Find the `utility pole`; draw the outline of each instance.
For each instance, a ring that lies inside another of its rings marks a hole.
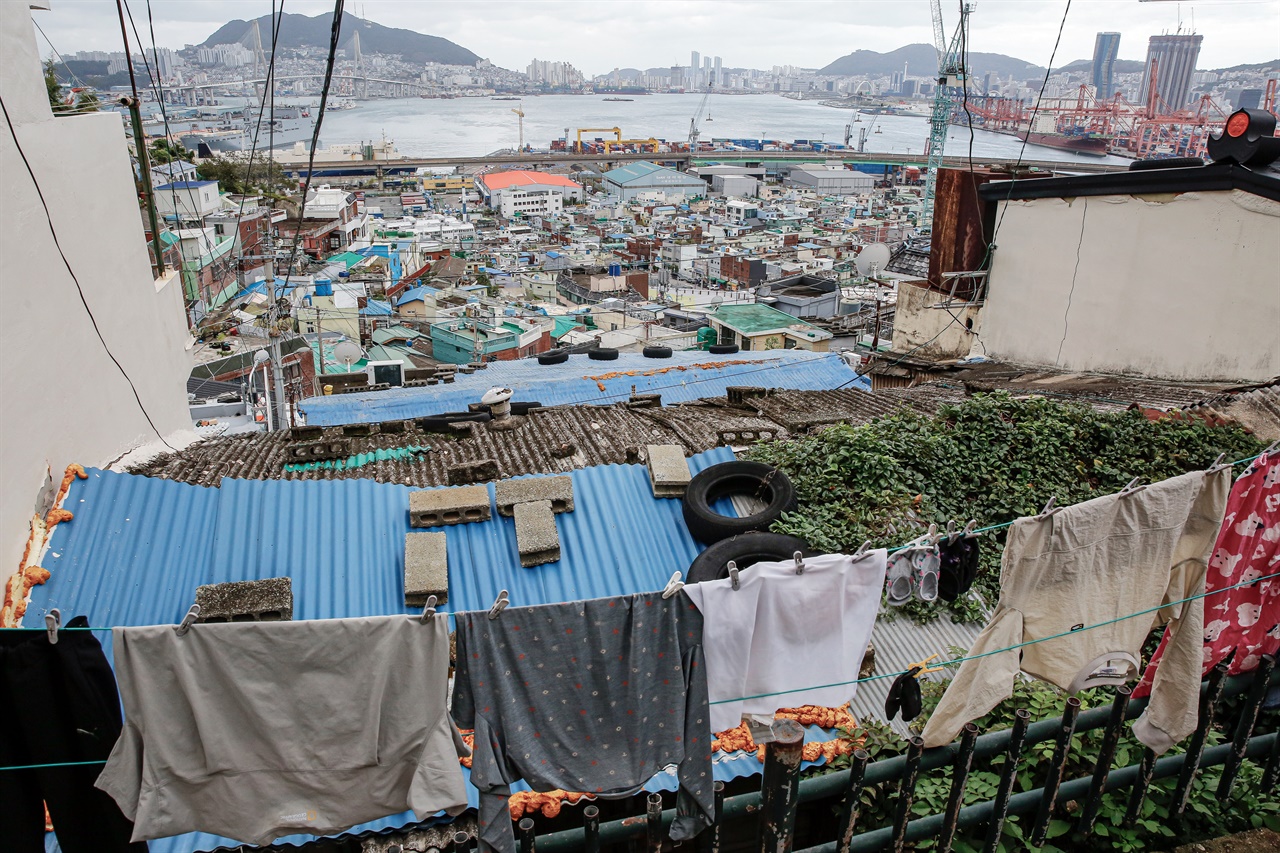
[[[147,204],[158,278],[164,274],[165,269],[161,239],[151,179],[149,159],[146,142],[142,126],[136,79],[132,62],[121,0],[116,0],[124,45],[125,60],[131,84],[132,98],[121,98],[121,103],[129,108],[141,179]],[[175,208],[175,218],[179,214]]]
[[[316,306],[316,321],[315,325],[318,345],[317,348],[319,364],[319,373],[322,377],[326,372],[325,367],[325,358],[323,346],[323,335],[321,327],[321,309]]]

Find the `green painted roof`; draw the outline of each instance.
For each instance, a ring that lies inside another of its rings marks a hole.
[[[554,329],[552,333],[552,338],[559,339],[569,332],[577,328],[581,328],[582,324],[576,318],[563,316],[554,316]]]
[[[355,265],[366,259],[365,256],[354,252],[343,252],[327,259],[327,263],[343,263],[349,270]]]
[[[711,315],[715,320],[728,326],[741,333],[750,335],[785,329],[797,325],[818,329],[815,325],[763,304],[744,304],[742,305],[722,305]]]

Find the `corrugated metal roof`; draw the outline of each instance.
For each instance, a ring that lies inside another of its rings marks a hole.
[[[621,354],[616,361],[592,361],[585,355],[570,355],[568,362],[558,365],[539,365],[535,359],[491,362],[487,369],[458,375],[454,383],[423,388],[396,388],[384,391],[311,398],[300,403],[309,424],[322,426],[413,418],[465,410],[468,404],[478,402],[485,391],[496,386],[513,388],[515,402],[538,402],[550,406],[577,404],[597,405],[626,401],[634,388],[638,394],[660,393],[664,404],[725,395],[727,387],[740,385],[807,390],[828,390],[840,387],[870,387],[838,354],[790,350],[769,350],[721,356],[699,351],[676,352],[669,359],[650,359],[638,354]]]

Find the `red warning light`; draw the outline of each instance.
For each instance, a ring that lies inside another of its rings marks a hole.
[[[1234,114],[1229,118],[1226,124],[1226,133],[1232,137],[1240,137],[1248,130],[1250,123],[1249,115],[1245,112],[1241,111]]]

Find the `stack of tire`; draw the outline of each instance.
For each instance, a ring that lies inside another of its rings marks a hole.
[[[789,560],[798,551],[807,557],[814,554],[799,537],[768,532],[768,528],[785,513],[797,509],[795,490],[786,474],[773,466],[757,462],[736,460],[711,466],[691,478],[684,500],[683,513],[687,528],[695,539],[709,546],[691,563],[685,579],[688,584],[728,577],[728,562],[733,561],[740,570],[756,563]],[[735,495],[753,495],[766,503],[765,508],[750,516],[736,517],[722,515],[713,508],[716,501]]]

